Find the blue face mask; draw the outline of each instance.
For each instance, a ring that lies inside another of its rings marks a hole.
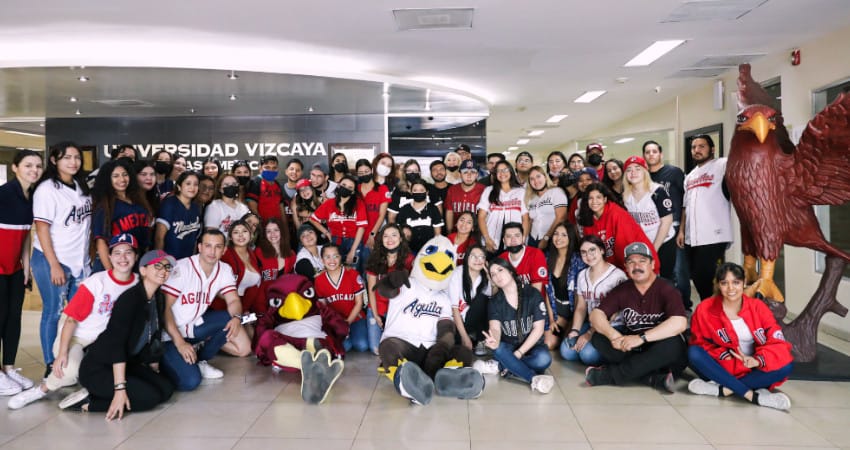
[[[270,182],[275,180],[277,178],[279,171],[263,170],[261,173],[261,177],[265,180]]]

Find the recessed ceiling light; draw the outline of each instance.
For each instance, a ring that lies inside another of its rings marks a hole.
[[[508,147],[508,151],[512,151],[517,150],[520,148],[516,146],[510,146],[512,147]]]
[[[81,115],[81,112],[78,108],[77,110],[76,108],[75,115]]]
[[[596,90],[592,91],[587,91],[583,94],[574,100],[575,103],[590,103],[606,93],[606,90]]]
[[[684,40],[665,40],[661,41],[656,41],[624,65],[626,67],[648,66],[661,57],[685,42]]]
[[[236,94],[231,94],[229,97],[230,100],[233,101],[237,100],[238,96],[237,98]]]
[[[44,123],[40,123],[39,125],[40,127],[44,127],[46,125]]]
[[[90,77],[83,75],[82,75],[78,77],[78,80],[81,82],[86,82],[90,81]]]
[[[568,115],[563,114],[565,115],[554,115],[550,117],[550,118],[545,121],[548,123],[558,123],[564,119],[568,117]]]
[[[236,80],[240,77],[233,71],[232,71],[227,75],[228,79],[232,80]]]
[[[76,97],[72,96],[68,98],[69,102],[74,103],[78,101],[78,99]]]
[[[537,130],[531,130],[528,134],[528,136],[533,137],[541,136],[542,135],[545,133],[545,130],[535,129]]]
[[[529,143],[530,141],[530,139],[525,138],[517,140],[516,144],[519,145],[525,145]]]
[[[193,114],[197,111],[193,108],[190,108],[189,111],[189,112]]]
[[[311,106],[307,108],[307,111],[310,112],[314,112],[314,108]]]
[[[631,137],[625,137],[627,138],[622,138],[614,141],[615,144],[622,144],[630,142],[635,140],[635,138]]]

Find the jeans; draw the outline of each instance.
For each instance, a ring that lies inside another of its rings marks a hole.
[[[333,243],[339,242],[339,252],[343,260],[344,261],[352,247],[355,239],[353,238],[340,238],[335,236],[331,239]],[[365,261],[362,256],[363,243],[361,243],[355,251],[355,256],[356,260],[352,267],[362,275],[363,273],[363,267],[365,267]]]
[[[676,259],[674,269],[675,285],[682,297],[686,309],[692,309],[693,305],[691,299],[691,290],[690,273],[688,263],[687,251],[683,248],[676,247]]]
[[[367,324],[367,336],[369,349],[377,355],[383,330],[380,326],[378,326],[370,307],[367,311],[367,316],[366,320]],[[386,318],[383,316],[382,320]]]
[[[196,361],[206,361],[213,358],[227,341],[227,333],[224,329],[231,317],[227,310],[217,311],[208,310],[202,317],[203,323],[194,327],[194,338],[184,338],[189,344],[205,343],[197,350]],[[197,364],[188,364],[175,346],[173,341],[164,342],[164,353],[161,364],[163,371],[172,381],[178,391],[192,391],[203,381]]]
[[[565,360],[572,361],[579,361],[586,365],[592,366],[600,364],[602,361],[602,357],[589,340],[580,351],[577,351],[571,347],[566,337],[562,342],[560,348],[560,354]],[[589,322],[585,322],[579,331],[583,335],[590,327]]]
[[[769,387],[784,380],[792,371],[792,363],[774,371],[767,372],[756,369],[738,379],[728,372],[712,357],[702,348],[698,346],[689,346],[688,351],[688,357],[691,367],[700,378],[713,381],[733,391],[738,396],[743,397],[749,391]]]
[[[66,280],[65,284],[57,286],[52,283],[49,264],[43,253],[34,248],[31,260],[31,266],[34,279],[39,289],[43,305],[42,315],[40,323],[40,338],[45,364],[50,365],[55,359],[52,349],[57,336],[57,330],[63,307],[75,294],[80,284],[86,276],[85,269],[77,276],[73,275],[67,266],[62,265]]]
[[[360,318],[350,325],[349,336],[343,341],[344,350],[347,352],[352,350],[360,352],[365,352],[370,350],[367,326],[367,320]]]
[[[522,359],[518,359],[513,353],[516,349],[513,345],[501,342],[498,348],[494,351],[493,356],[499,363],[501,368],[505,369],[512,374],[530,383],[533,377],[544,372],[551,364],[552,360],[548,349],[545,344],[537,344],[522,357]]]

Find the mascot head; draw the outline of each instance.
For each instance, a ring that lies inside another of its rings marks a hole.
[[[449,239],[443,236],[439,235],[426,242],[418,253],[413,263],[411,277],[430,289],[435,290],[447,289],[451,274],[455,267],[456,249]]]
[[[315,302],[315,291],[310,280],[304,276],[293,274],[287,274],[281,276],[270,285],[267,291],[267,295],[270,309],[268,314],[277,314],[282,318],[288,320],[300,320],[310,312]]]

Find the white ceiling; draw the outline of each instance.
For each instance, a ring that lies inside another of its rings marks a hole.
[[[77,107],[84,111],[100,106],[69,106],[66,97],[137,99],[155,105],[111,115],[172,115],[193,108],[227,114],[258,114],[303,113],[308,106],[335,111],[369,111],[382,106],[381,83],[414,87],[395,87],[399,108],[412,113],[427,87],[438,100],[442,90],[467,93],[489,103],[488,144],[491,150],[503,150],[554,113],[571,116],[525,147],[533,151],[546,151],[710,82],[706,79],[673,77],[679,70],[694,67],[705,57],[783,52],[850,23],[850,2],[843,0],[723,0],[721,4],[763,3],[741,18],[699,21],[663,22],[684,2],[680,0],[511,1],[507,0],[468,0],[460,5],[434,1],[368,1],[316,0],[307,2],[198,0],[164,1],[93,0],[88,2],[4,0],[0,17],[0,68],[43,67],[0,71],[0,117],[65,116]],[[474,7],[472,29],[397,31],[391,10],[399,8],[432,8],[451,6]],[[623,68],[623,64],[655,40],[688,39],[685,44],[647,68]],[[93,89],[93,95],[68,93],[81,85],[71,77],[82,64],[93,79],[84,89]],[[604,88],[610,92],[589,106],[572,102],[581,92]],[[299,76],[281,78],[274,75],[247,72],[285,73],[366,80],[352,81]],[[218,69],[213,71],[118,69],[113,67],[152,68]],[[447,94],[470,110],[481,110],[481,105]],[[227,80],[222,71],[234,69],[241,75],[235,83]],[[237,102],[226,100],[234,83],[239,85]],[[717,6],[718,2],[706,1],[697,6]],[[617,77],[629,78],[621,85]]]

